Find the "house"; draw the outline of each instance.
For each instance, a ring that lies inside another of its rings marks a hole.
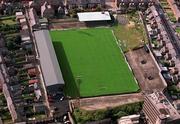
[[[54,7],[55,12],[60,6],[63,7],[64,5],[64,1],[66,0],[47,0],[48,2],[52,7],[53,9]]]
[[[28,13],[29,17],[28,15],[29,19],[30,20],[28,20],[30,25],[32,28],[33,29],[37,29],[39,24],[38,19],[38,18],[37,14],[34,8],[30,8],[29,10],[28,8]]]
[[[21,19],[19,21],[21,29],[22,30],[28,30],[28,27],[27,22],[25,18]]]
[[[162,59],[162,55],[160,51],[155,50],[153,51],[154,53],[157,58],[158,59]]]
[[[25,41],[21,43],[22,47],[26,49],[28,51],[32,51],[33,49],[33,45],[31,40],[26,40],[28,41]],[[29,57],[29,56],[28,55],[28,57]]]
[[[38,3],[42,0],[37,0],[39,1],[29,1],[28,6],[30,8],[31,8],[35,9],[37,13],[41,13],[41,5],[43,4]]]
[[[33,110],[38,113],[44,113],[45,115],[46,110],[46,106],[43,104],[36,104],[33,106]]]
[[[2,118],[0,116],[0,124],[3,124]]]
[[[48,22],[47,18],[42,18],[40,19],[39,20],[40,28],[43,29],[48,29]]]
[[[28,75],[31,76],[36,76],[40,73],[38,69],[36,68],[30,68],[32,69],[28,69]]]
[[[23,15],[23,12],[17,12],[15,13],[16,17],[16,20],[22,19],[26,17]]]
[[[29,41],[31,40],[30,35],[28,30],[21,30],[20,33],[21,38],[22,42]]]
[[[15,107],[11,98],[9,90],[7,84],[4,83],[3,86],[3,93],[7,101],[7,105],[11,115],[13,122],[17,120],[18,119],[18,115],[16,111]]]
[[[35,95],[37,100],[39,100],[42,96],[41,90],[39,89],[35,89],[37,90],[34,90]]]
[[[32,79],[28,81],[29,85],[37,83],[39,83],[39,80],[37,79]]]
[[[54,17],[55,12],[51,5],[46,2],[44,2],[44,3],[41,7],[41,17],[50,18]]]
[[[22,30],[27,30],[28,28],[27,22],[25,18],[21,18],[23,19],[19,19],[19,20],[21,27]]]
[[[26,55],[26,61],[31,63],[32,61],[32,63],[36,61],[36,59],[35,55]],[[33,49],[31,48],[25,48],[28,50]],[[28,44],[31,45],[33,44]],[[30,47],[31,47],[31,46],[30,45]]]
[[[29,64],[25,64],[23,65],[23,69],[25,69],[34,68],[35,66],[35,65],[31,63]]]
[[[104,6],[105,8],[105,0],[89,0],[87,4],[88,8],[94,8],[98,6],[103,8]]]
[[[144,10],[153,5],[154,5],[155,1],[153,0],[117,0],[117,7],[123,12],[125,12],[129,10],[136,10],[136,9],[140,10]]]
[[[121,11],[125,12],[129,6],[129,1],[127,0],[117,0],[117,4],[116,2],[117,6],[118,7],[119,7]]]
[[[176,100],[174,102],[173,100],[173,105],[180,113],[180,100]]]
[[[40,14],[41,16],[41,8],[44,4],[46,1],[48,4],[49,5],[54,9],[52,10],[57,11],[60,6],[64,7],[62,6],[65,6],[63,4],[64,0],[33,0],[35,1],[30,1],[29,4],[29,8],[34,8],[39,16]]]
[[[100,7],[105,7],[105,0],[67,0],[67,6],[70,8],[78,7],[79,8],[94,8],[99,6]]]
[[[3,83],[0,79],[0,92],[2,92],[3,87]]]
[[[4,36],[0,33],[0,48],[4,48],[5,46]]]

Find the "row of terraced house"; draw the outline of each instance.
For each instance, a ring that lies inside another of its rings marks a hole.
[[[1,75],[0,73],[1,86],[3,90],[4,95],[7,101],[7,105],[11,115],[13,122],[25,122],[29,121],[38,120],[38,115],[42,115],[44,119],[52,119],[52,110],[55,108],[49,104],[49,96],[56,95],[61,88],[64,84],[64,80],[63,80],[61,72],[49,34],[46,25],[46,20],[38,20],[38,24],[41,24],[42,28],[36,28],[36,30],[32,29],[32,28],[36,27],[37,21],[35,16],[33,12],[30,8],[26,17],[26,14],[22,12],[16,12],[16,20],[20,26],[20,49],[15,50],[10,52],[5,46],[5,42],[3,37],[0,38],[0,48],[1,54],[0,59],[0,63]]]
[[[27,6],[30,8],[36,9],[35,10],[39,16],[40,15],[41,17],[52,18],[54,17],[55,13],[62,14],[68,14],[68,10],[71,9],[78,8],[81,10],[88,9],[92,9],[92,10],[98,7],[104,10],[118,10],[118,11],[123,13],[130,10],[135,10],[139,9],[140,10],[144,10],[148,7],[153,5],[154,4],[154,0],[33,0],[35,1],[30,1]]]
[[[144,20],[147,32],[149,39],[149,46],[158,64],[161,74],[165,80],[167,84],[167,86],[164,90],[163,92],[168,92],[171,98],[170,99],[174,101],[170,103],[168,99],[166,97],[162,92],[156,92],[152,94],[146,95],[143,110],[148,119],[150,123],[171,124],[179,124],[180,122],[179,108],[180,102],[179,103],[180,95],[177,91],[180,87],[180,71],[179,50],[179,46],[180,46],[179,42],[180,40],[173,29],[170,25],[167,19],[166,19],[162,9],[160,7],[156,6],[150,6],[152,7],[148,8],[144,14]]]

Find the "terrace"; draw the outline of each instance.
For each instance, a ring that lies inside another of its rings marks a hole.
[[[40,107],[45,107],[46,109],[46,105],[43,104],[45,100],[44,91],[42,90],[42,86],[40,78],[40,72],[38,68],[39,65],[36,61],[34,53],[33,45],[31,41],[30,35],[28,31],[23,29],[23,27],[19,27],[22,30],[19,36],[19,32],[17,32],[18,34],[13,36],[7,35],[6,36],[6,32],[4,33],[5,35],[5,47],[7,47],[3,57],[4,57],[4,63],[2,63],[1,67],[3,66],[5,70],[6,74],[8,78],[6,78],[7,89],[9,93],[10,98],[12,98],[12,104],[14,104],[15,110],[17,114],[17,119],[16,117],[12,115],[13,119],[13,121],[18,121],[25,120],[30,118],[34,118],[35,116],[42,115],[46,114],[46,110],[45,108],[43,112],[33,108],[38,105]],[[10,31],[13,29],[14,31],[14,28],[9,28],[10,32],[14,34],[15,33]],[[6,27],[4,28],[5,32],[8,28]],[[23,22],[27,20],[25,18],[25,20]],[[27,42],[28,39],[28,44]]]
[[[150,35],[149,35],[150,38],[150,46],[153,53],[158,63],[161,70],[161,72],[163,76],[166,81],[168,87],[168,91],[173,99],[179,99],[179,90],[178,85],[180,81],[179,75],[180,77],[179,69],[180,71],[179,60],[179,56],[178,58],[179,53],[177,49],[178,49],[178,44],[174,45],[174,42],[179,42],[178,39],[176,39],[176,35],[171,36],[169,32],[171,30],[165,29],[167,28],[166,25],[162,25],[163,21],[163,18],[158,19],[158,14],[159,14],[156,9],[158,8],[154,7],[148,8],[150,9],[146,11],[146,26],[152,28],[155,21],[157,23],[157,27],[155,29],[159,30],[160,31],[156,34],[154,35],[156,36],[155,38]],[[161,46],[157,49],[154,46],[154,42],[155,42]],[[157,54],[154,54],[158,51],[161,55],[161,57],[158,57]],[[172,38],[175,38],[175,40],[172,41]],[[148,30],[148,33],[150,34],[150,30]],[[168,68],[165,70],[162,68]],[[150,16],[152,13],[153,17]]]

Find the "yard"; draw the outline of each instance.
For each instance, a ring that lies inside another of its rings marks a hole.
[[[128,22],[127,24],[120,24],[113,26],[113,30],[118,40],[120,41],[121,47],[122,48],[124,52],[128,52],[126,51],[131,50],[135,48],[139,47],[143,44],[142,41],[146,42],[147,40],[142,22],[141,21],[139,18],[139,16],[137,12],[135,13],[124,15],[124,18],[126,18]]]
[[[59,62],[63,75],[65,82],[65,91],[66,95],[73,97],[87,97],[96,96],[125,93],[136,92],[139,90],[138,84],[135,82],[134,77],[131,71],[130,71],[118,46],[110,28],[92,28],[90,29],[79,29],[60,31],[51,31],[52,40]]]
[[[1,92],[0,95],[0,116],[3,122],[9,124],[7,123],[12,123],[11,116],[9,111],[7,107],[7,103],[5,98],[3,94]]]
[[[180,34],[180,27],[176,27],[175,31],[179,34]]]
[[[0,20],[0,24],[4,24],[11,25],[17,24],[17,22],[15,16],[8,16],[6,17],[1,17]]]

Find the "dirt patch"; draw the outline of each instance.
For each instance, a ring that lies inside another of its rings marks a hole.
[[[165,87],[165,86],[161,78],[160,79],[159,71],[153,59],[150,54],[145,51],[144,48],[141,48],[136,50],[130,51],[125,54],[130,65],[137,80],[140,86],[142,91],[147,91],[160,90],[162,91]]]
[[[61,22],[51,23],[50,25],[50,29],[66,29],[75,28],[86,27],[85,23],[76,21],[72,22]]]
[[[135,23],[133,21],[129,21],[128,25],[127,23],[127,28],[134,28],[135,27]]]
[[[90,98],[85,98],[77,100],[71,100],[71,103],[76,107],[78,107],[85,110],[92,110],[103,109],[110,108],[126,104],[137,102],[143,101],[143,95],[140,93],[136,93],[132,94],[118,95],[109,96],[106,96]]]
[[[129,21],[124,15],[117,15],[117,17],[116,17],[119,24],[122,25],[126,25],[130,22]]]

